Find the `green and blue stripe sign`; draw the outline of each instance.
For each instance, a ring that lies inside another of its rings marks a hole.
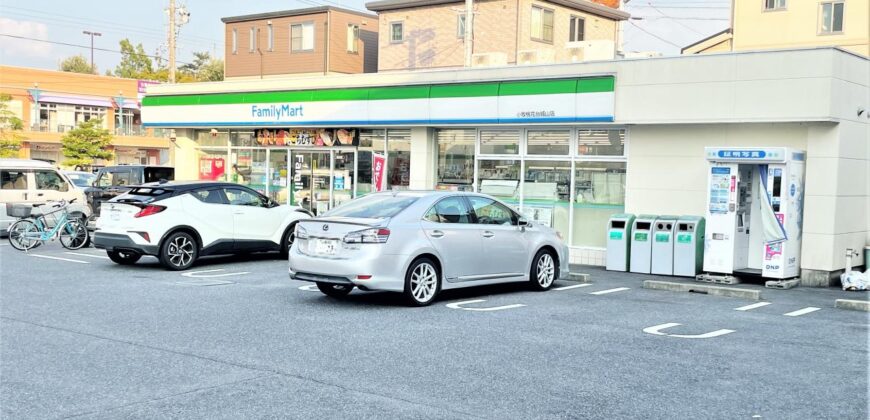
[[[416,125],[439,124],[506,124],[529,123],[612,122],[614,118],[614,76],[542,80],[356,88],[182,95],[146,96],[142,103],[143,125],[153,127],[317,126]]]

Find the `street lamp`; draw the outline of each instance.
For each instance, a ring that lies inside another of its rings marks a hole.
[[[32,89],[28,89],[29,94],[33,97],[35,105],[36,123],[31,123],[31,130],[34,126],[39,128],[41,124],[41,113],[39,103],[39,98],[41,90],[39,88],[38,82],[35,82]],[[31,117],[31,121],[33,120]]]
[[[94,60],[94,38],[95,36],[99,37],[103,34],[97,32],[93,32],[85,30],[82,33],[90,36],[90,55],[91,73],[95,73]]]

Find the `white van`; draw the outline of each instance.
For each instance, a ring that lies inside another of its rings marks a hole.
[[[0,159],[0,235],[6,236],[8,227],[18,219],[8,215],[7,208],[14,203],[24,203],[39,204],[51,201],[70,200],[77,199],[69,208],[70,217],[82,218],[86,219],[91,213],[86,201],[83,190],[74,187],[73,183],[59,170],[49,163],[37,160],[17,159]]]

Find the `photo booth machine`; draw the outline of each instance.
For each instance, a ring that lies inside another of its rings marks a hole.
[[[710,147],[705,149],[708,165],[708,199],[706,205],[706,227],[703,270],[709,273],[754,275],[774,279],[787,279],[799,276],[801,244],[805,159],[805,152],[783,147],[752,148],[724,148]]]

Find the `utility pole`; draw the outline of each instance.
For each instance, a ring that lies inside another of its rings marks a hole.
[[[175,83],[176,79],[176,13],[175,0],[169,0],[169,35],[168,43],[169,53],[169,83]]]
[[[472,67],[473,42],[473,19],[474,15],[473,10],[473,0],[465,0],[465,29],[464,33],[465,55],[465,67]]]
[[[90,36],[90,58],[91,72],[95,74],[94,59],[94,36],[98,37],[102,35],[101,33],[84,30],[83,34]]]

